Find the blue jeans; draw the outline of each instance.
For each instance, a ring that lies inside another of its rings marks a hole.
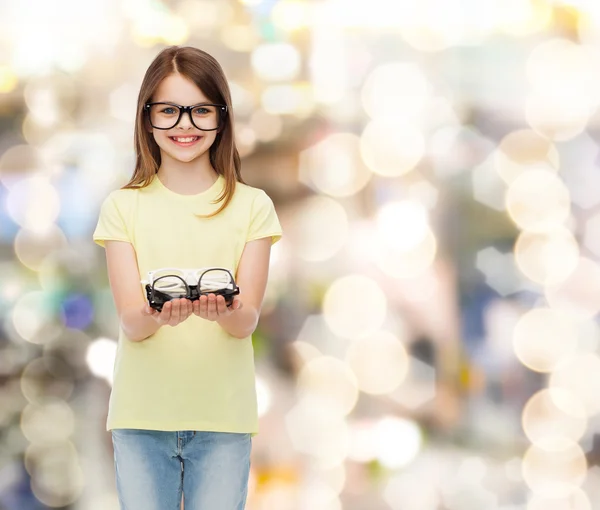
[[[193,431],[182,431],[176,432],[130,429],[113,429],[112,433],[117,487],[121,510],[179,510],[183,494],[186,510],[243,510],[245,506],[250,466],[251,434]]]

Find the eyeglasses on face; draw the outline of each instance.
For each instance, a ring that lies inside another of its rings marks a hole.
[[[200,130],[207,131],[217,130],[221,127],[228,111],[227,105],[218,104],[200,103],[195,105],[185,106],[167,102],[152,102],[144,104],[144,109],[153,128],[161,130],[166,130],[171,129],[179,123],[184,113],[187,113],[193,126]]]

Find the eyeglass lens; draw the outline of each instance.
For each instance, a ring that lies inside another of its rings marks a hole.
[[[181,120],[182,114],[181,108],[173,105],[157,103],[149,106],[149,112],[150,122],[153,127],[160,129],[169,129],[174,127]],[[210,105],[201,105],[187,111],[192,123],[197,129],[204,130],[216,130],[219,126],[221,116],[219,107]]]

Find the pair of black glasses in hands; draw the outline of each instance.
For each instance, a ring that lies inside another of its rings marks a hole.
[[[224,297],[226,305],[230,306],[233,302],[234,298],[240,291],[230,271],[224,268],[213,267],[209,268],[192,269],[164,268],[148,272],[148,279],[140,281],[144,286],[149,306],[158,311],[162,311],[163,304],[174,299],[187,299],[191,301],[199,300],[201,296],[211,294]]]

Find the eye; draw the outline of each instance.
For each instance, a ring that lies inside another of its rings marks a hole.
[[[207,108],[203,107],[199,107],[195,108],[193,113],[196,115],[203,115],[207,113],[209,113],[209,111]]]
[[[171,115],[176,113],[176,108],[172,107],[166,107],[161,110],[161,113],[168,114],[166,115]]]

